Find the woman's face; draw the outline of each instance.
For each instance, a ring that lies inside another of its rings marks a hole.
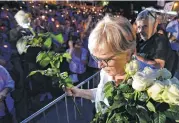
[[[125,73],[125,68],[124,70],[126,63],[130,60],[130,56],[131,56],[129,51],[121,53],[116,53],[112,52],[107,46],[102,50],[103,49],[99,50],[94,50],[94,53],[92,55],[98,59],[100,59],[101,61],[98,60],[98,66],[103,69],[107,74],[108,72],[108,75],[113,76],[120,75],[124,75]]]

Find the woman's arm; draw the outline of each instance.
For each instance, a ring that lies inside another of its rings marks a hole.
[[[65,90],[66,92],[69,96],[80,97],[91,100],[94,100],[95,99],[93,91],[89,89],[80,89],[76,87],[71,88],[69,90],[69,88]]]

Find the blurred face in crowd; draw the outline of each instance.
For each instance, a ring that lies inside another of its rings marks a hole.
[[[143,20],[144,19],[140,20],[139,20],[136,22],[137,26],[137,31],[139,34],[142,40],[143,39],[145,42],[147,40],[153,35],[154,31],[154,24],[152,23],[147,19]]]
[[[76,44],[75,42],[75,48],[81,48],[82,44],[81,40],[80,42],[79,40]]]
[[[115,53],[111,51],[109,47],[107,45],[102,49],[98,48],[97,47],[94,51],[92,55],[94,59],[94,60],[98,62],[98,67],[103,69],[107,74],[108,72],[108,75],[113,76],[120,75],[124,75],[125,71],[124,70],[125,64],[130,60],[129,53],[128,51],[124,52],[115,52]],[[101,49],[99,50],[96,49]]]

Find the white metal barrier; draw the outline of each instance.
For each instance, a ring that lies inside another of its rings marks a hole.
[[[53,101],[51,102],[47,105],[36,112],[22,121],[21,123],[32,123],[35,118],[39,116],[43,117],[43,123],[48,123],[47,119],[49,119],[46,116],[48,112],[46,112],[49,108],[53,107],[54,108],[53,106],[55,106],[56,114],[56,116],[52,117],[57,119],[57,123],[63,123],[65,122],[61,122],[60,118],[60,114],[58,110],[59,109],[58,107],[58,103],[62,100],[64,99],[65,103],[65,107],[66,111],[65,110],[66,116],[66,123],[72,123],[74,122],[70,122],[69,114],[70,114],[68,110],[68,97],[66,93],[65,93]],[[87,89],[89,89],[91,84],[92,84],[92,88],[94,88],[98,83],[96,82],[99,82],[99,75],[100,71],[99,71],[93,75],[79,84],[78,86],[77,84],[77,87],[82,89],[84,84],[87,84]],[[75,105],[74,107],[74,117],[76,121],[77,118],[77,111]],[[81,107],[83,107],[83,98],[81,98],[80,101]],[[38,121],[34,122],[37,123],[37,122],[39,123]],[[51,122],[52,121],[48,122],[51,123]],[[75,97],[74,100],[75,102]],[[62,115],[64,115],[63,113]],[[44,115],[42,116],[40,115]]]

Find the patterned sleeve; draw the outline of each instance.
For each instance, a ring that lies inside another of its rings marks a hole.
[[[8,87],[12,89],[14,89],[15,84],[7,70],[2,66],[0,66],[0,74],[5,84],[4,86],[5,88]]]
[[[150,65],[139,60],[138,61],[139,65],[139,69],[140,71],[144,70],[145,67],[149,67],[153,69],[157,69],[152,65]]]

